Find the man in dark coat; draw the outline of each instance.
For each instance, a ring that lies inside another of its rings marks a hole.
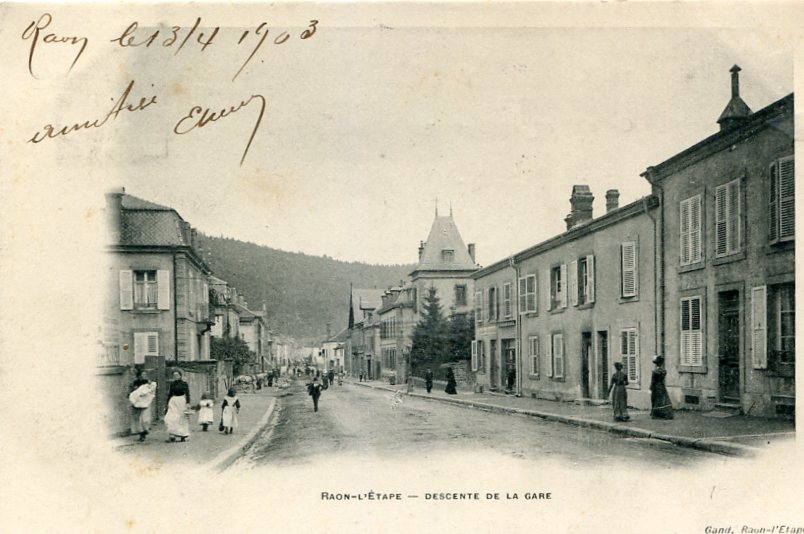
[[[322,389],[322,385],[319,383],[317,378],[313,378],[313,382],[308,385],[308,393],[313,399],[314,408],[314,412],[318,412],[318,404]]]
[[[447,384],[445,390],[446,394],[457,394],[456,385],[456,381],[453,369],[452,367],[448,367],[447,372]]]
[[[335,375],[334,370],[330,369],[328,373],[328,380],[330,385],[334,385],[334,381]]]
[[[425,376],[425,384],[427,392],[428,393],[430,393],[433,386],[433,374],[432,370],[428,368],[426,371]]]

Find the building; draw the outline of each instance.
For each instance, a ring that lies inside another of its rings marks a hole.
[[[645,408],[650,406],[649,392],[651,359],[655,352],[658,335],[655,318],[655,283],[658,198],[649,196],[623,207],[618,206],[618,191],[607,191],[607,212],[593,219],[593,195],[587,186],[575,185],[570,199],[571,212],[565,219],[568,231],[477,271],[473,276],[475,281],[475,339],[472,349],[472,362],[477,384],[493,390],[508,390],[522,395],[556,400],[605,399],[613,362],[622,360],[629,375],[629,403]]]
[[[718,407],[761,416],[793,415],[795,400],[795,198],[793,94],[787,96],[753,113],[739,94],[739,66],[731,68],[731,98],[718,121],[721,130],[663,162],[648,168],[643,174],[661,201],[661,240],[663,247],[660,312],[664,327],[663,353],[666,358],[668,388],[675,404],[686,408],[707,410]]]
[[[395,286],[388,289],[383,293],[380,307],[376,312],[378,322],[380,369],[379,378],[392,382],[402,382],[407,378],[409,371],[409,356],[412,343],[412,333],[417,321],[416,289],[411,283],[401,282],[399,286]]]
[[[266,321],[267,310],[264,304],[261,311],[253,311],[248,308],[245,300],[241,297],[240,303],[236,306],[239,318],[239,327],[240,337],[248,346],[255,356],[255,368],[260,372],[264,372],[272,368],[272,363],[270,337]]]
[[[367,363],[367,359],[371,359],[373,347],[367,347],[371,340],[370,336],[366,339],[365,325],[368,315],[382,305],[382,296],[383,290],[375,289],[356,289],[352,288],[350,292],[350,304],[348,328],[348,337],[345,349],[346,356],[345,369],[346,373],[353,377],[358,377],[361,373],[366,374],[371,365]]]
[[[209,276],[210,292],[210,303],[212,307],[212,313],[215,322],[211,329],[211,334],[213,338],[233,337],[240,338],[240,320],[236,305],[238,301],[238,295],[236,289],[228,285],[227,282],[213,275]]]

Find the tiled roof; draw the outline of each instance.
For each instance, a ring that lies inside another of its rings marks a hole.
[[[379,289],[352,289],[352,310],[354,322],[361,322],[365,317],[365,311],[377,309],[381,306],[383,290]]]
[[[462,238],[453,219],[452,215],[440,217],[436,216],[427,240],[424,245],[424,250],[416,271],[427,270],[445,271],[466,270],[474,270],[479,268],[470,256]],[[452,251],[452,259],[445,258],[443,251]]]
[[[122,208],[127,209],[165,211],[173,211],[171,208],[154,203],[128,194],[123,194],[121,200]]]
[[[180,218],[176,212],[171,210],[164,211],[150,210],[135,210],[123,209],[121,216],[121,245],[148,245],[163,246],[167,245],[178,246],[187,245],[180,229]]]

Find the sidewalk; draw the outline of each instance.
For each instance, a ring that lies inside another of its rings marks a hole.
[[[239,416],[239,426],[232,435],[225,435],[218,431],[222,398],[215,402],[215,422],[205,433],[197,423],[197,411],[190,415],[190,436],[186,442],[167,442],[167,433],[164,423],[160,421],[154,424],[145,442],[139,442],[137,435],[118,438],[117,450],[128,455],[135,455],[141,459],[152,462],[157,469],[164,464],[186,463],[205,466],[212,469],[223,470],[236,460],[242,451],[247,448],[256,440],[262,429],[266,426],[275,406],[277,398],[283,396],[287,390],[266,388],[253,393],[247,392],[238,392],[241,405]]]
[[[440,388],[434,388],[429,395],[424,388],[415,387],[411,396],[496,412],[518,414],[621,434],[629,437],[667,441],[682,446],[723,454],[741,456],[753,456],[763,445],[794,438],[795,426],[793,421],[742,416],[714,417],[702,412],[676,410],[674,420],[652,420],[649,411],[629,409],[631,420],[626,423],[613,422],[610,404],[596,406],[521,397],[492,393],[460,392],[456,395],[448,395]],[[363,382],[349,380],[350,384],[391,391],[405,391],[406,385],[391,385],[377,381]]]

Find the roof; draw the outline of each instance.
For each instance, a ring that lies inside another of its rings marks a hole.
[[[134,196],[129,194],[123,194],[121,200],[122,209],[139,210],[170,211],[174,211],[172,208],[166,207]]]
[[[182,217],[174,210],[124,193],[121,198],[121,224],[120,245],[160,246],[190,246],[189,237],[182,232]]]
[[[414,272],[419,271],[438,271],[475,270],[479,267],[470,256],[451,214],[447,216],[436,216],[433,223],[420,260]],[[451,259],[446,257],[442,252],[446,250],[453,251]]]
[[[354,324],[363,321],[366,315],[365,311],[375,310],[381,306],[383,290],[379,289],[352,289],[351,296],[351,304]]]

